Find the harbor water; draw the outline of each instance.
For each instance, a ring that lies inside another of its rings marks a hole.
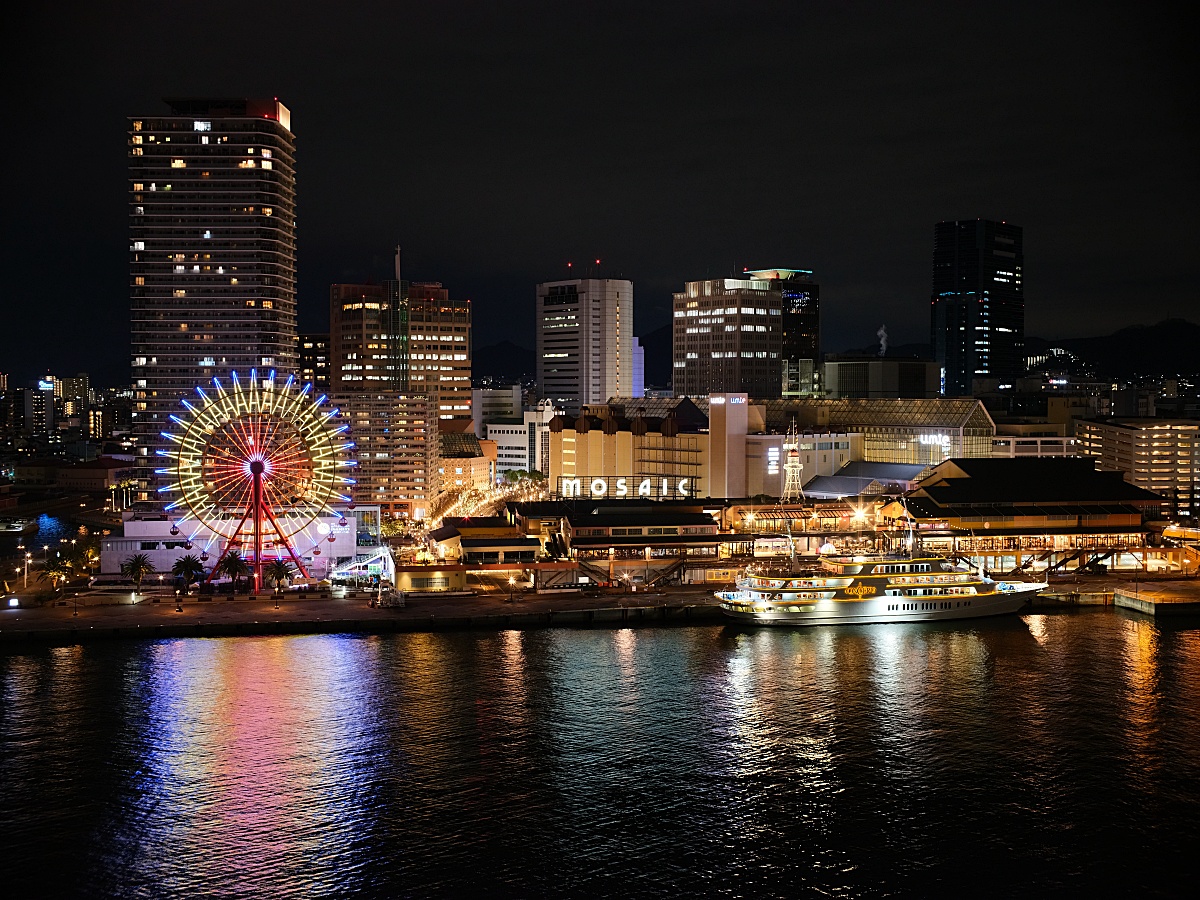
[[[482,896],[916,896],[1181,895],[1200,832],[1200,630],[1107,609],[948,624],[745,630],[721,626],[190,639],[5,650],[0,656],[0,824],[7,896],[181,897]]]

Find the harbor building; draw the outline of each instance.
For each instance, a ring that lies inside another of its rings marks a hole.
[[[797,400],[753,401],[739,392],[692,399],[622,398],[587,407],[579,417],[558,416],[549,425],[549,479],[551,492],[561,497],[621,498],[785,496],[787,457],[795,451],[802,486],[819,476],[834,476],[852,462],[901,464],[921,470],[953,456],[986,457],[992,455],[995,427],[982,404],[974,400]]]
[[[935,359],[944,374],[943,394],[948,397],[972,396],[974,379],[997,379],[1000,388],[1012,388],[1025,371],[1023,268],[1023,228],[1004,222],[979,219],[939,222],[934,229],[933,267],[931,305],[931,342]]]
[[[1098,471],[1092,458],[1027,458],[949,459],[934,467],[911,492],[886,504],[879,512],[880,520],[895,527],[897,540],[916,539],[921,550],[964,559],[995,571],[1033,570],[1038,572],[1115,566],[1119,567],[1178,566],[1178,551],[1149,547],[1147,538],[1160,514],[1163,497],[1123,480],[1119,473]]]
[[[1200,515],[1200,419],[1131,418],[1089,419],[1077,422],[1075,428],[1078,453],[1094,460],[1101,470],[1123,473],[1127,481],[1165,498],[1172,517],[1191,521]]]
[[[166,114],[131,117],[127,137],[129,168],[129,258],[132,372],[141,499],[153,499],[153,462],[169,415],[196,386],[236,370],[246,378],[251,370],[293,373],[298,369],[295,291],[295,142],[288,109],[276,99],[178,98],[166,100]]]
[[[609,397],[633,394],[634,387],[633,283],[625,279],[583,278],[540,283],[536,289],[536,377],[541,398],[570,413],[577,413],[584,404],[604,402]]]

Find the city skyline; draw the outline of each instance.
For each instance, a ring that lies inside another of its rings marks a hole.
[[[117,148],[127,115],[160,109],[164,95],[279,96],[294,112],[299,169],[298,308],[301,331],[321,330],[328,285],[387,273],[394,244],[403,245],[409,278],[448,282],[474,301],[479,332],[531,347],[534,331],[532,284],[568,276],[566,263],[602,258],[601,277],[629,277],[639,294],[636,334],[667,324],[672,294],[686,281],[784,262],[821,273],[825,350],[867,346],[884,323],[894,344],[923,341],[930,261],[928,230],[932,222],[980,217],[1021,222],[1030,240],[1028,334],[1049,337],[1107,333],[1125,325],[1183,314],[1197,279],[1182,224],[1197,190],[1187,167],[1195,149],[1182,119],[1192,90],[1169,18],[1147,26],[1135,14],[1109,10],[1079,21],[1034,8],[1006,17],[883,8],[866,17],[829,9],[562,10],[542,16],[535,5],[507,13],[395,9],[382,16],[325,23],[305,8],[270,22],[277,41],[295,51],[267,62],[222,30],[234,8],[217,2],[182,36],[164,13],[130,25],[85,7],[52,21],[36,10],[18,19],[18,52],[6,60],[11,81],[28,89],[10,123],[39,149],[10,146],[8,196],[26,215],[9,221],[5,242],[14,296],[41,296],[47,303],[18,303],[0,353],[15,378],[83,368],[105,383],[125,380],[124,160]],[[380,76],[352,62],[334,73],[314,63],[317,25],[328,40],[363,46],[362,58],[390,34],[410,35],[403,76]],[[49,347],[23,340],[47,306],[61,311]],[[621,61],[604,80],[581,73],[611,55]],[[773,52],[773,42],[817,35],[793,54]],[[733,76],[718,61],[731,52],[748,60]],[[492,45],[499,28],[519,34],[515,44]],[[252,35],[257,14],[238,9],[237,18]],[[987,26],[969,46],[956,36]],[[39,53],[53,35],[55,55]]]

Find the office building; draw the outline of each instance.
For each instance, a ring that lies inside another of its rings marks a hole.
[[[299,377],[302,383],[311,383],[318,394],[328,392],[330,387],[330,333],[321,334],[301,334],[299,341]]]
[[[820,338],[820,312],[819,285],[813,281],[811,270],[784,269],[749,270],[746,274],[758,281],[768,281],[780,291],[782,308],[781,317],[782,334],[781,361],[782,395],[786,397],[812,396],[821,390],[822,361]]]
[[[783,297],[779,278],[758,278],[747,272],[745,277],[688,282],[682,292],[673,295],[673,388],[676,397],[706,397],[711,393],[744,393],[755,399],[773,399],[782,396]]]
[[[1075,423],[1076,450],[1079,455],[1092,457],[1100,470],[1124,473],[1126,481],[1160,495],[1175,518],[1195,519],[1200,513],[1200,420],[1124,417],[1120,418],[1082,420]]]
[[[523,388],[519,383],[507,386],[491,388],[473,388],[472,393],[472,411],[474,415],[475,432],[478,437],[483,438],[487,437],[486,426],[491,422],[520,420],[523,408]]]
[[[634,387],[633,285],[631,280],[588,278],[540,283],[536,289],[537,353],[537,378],[540,396],[558,408],[576,413],[587,403],[601,403],[614,396],[630,395]]]
[[[330,291],[329,377],[332,391],[339,392],[354,390],[403,392],[407,387],[404,349],[407,339],[407,311],[396,280],[377,284],[333,284]]]
[[[471,335],[472,314],[470,300],[451,300],[447,289],[437,282],[415,282],[408,285],[406,306],[408,319],[409,391],[429,394],[436,401],[436,416],[442,419],[470,419],[472,414],[471,359],[472,348]]]
[[[997,378],[1001,389],[1011,388],[1024,372],[1023,228],[1007,223],[978,219],[942,222],[935,225],[931,306],[931,341],[935,359],[944,372],[943,393],[949,397],[972,395],[974,378]]]
[[[543,400],[532,410],[527,410],[517,417],[495,419],[486,425],[486,437],[497,445],[497,474],[501,475],[508,471],[537,471],[544,475],[548,474],[550,446],[550,422],[563,411],[554,409],[551,402]]]
[[[167,100],[168,113],[130,118],[128,131],[132,379],[144,498],[149,499],[154,453],[171,412],[196,386],[236,370],[245,377],[251,369],[292,373],[297,369],[294,144],[289,110],[275,99],[196,98]]]

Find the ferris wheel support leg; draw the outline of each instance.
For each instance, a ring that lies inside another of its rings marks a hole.
[[[275,530],[276,535],[286,548],[291,558],[305,578],[310,578],[312,577],[294,551],[289,540],[285,536],[270,508],[264,508],[265,513]]]
[[[217,563],[236,547],[240,547],[241,543],[240,539],[241,529],[249,516],[251,511],[247,510],[233,532],[233,536],[228,539],[223,550],[217,556]],[[213,568],[205,580],[205,584],[210,583],[217,573],[217,565],[215,562]]]
[[[261,589],[262,581],[262,521],[265,508],[263,502],[262,491],[263,463],[257,460],[251,463],[251,470],[253,478],[254,542],[254,575],[256,592]]]

